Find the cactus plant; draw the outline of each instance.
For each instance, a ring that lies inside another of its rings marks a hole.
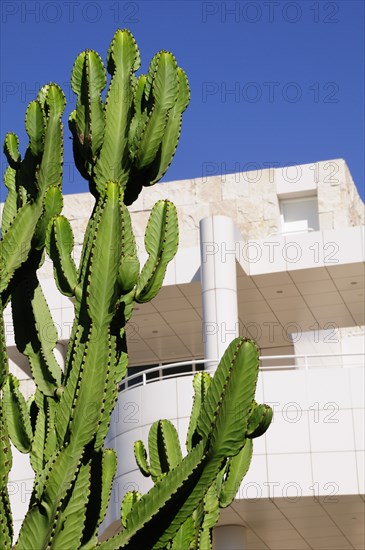
[[[252,439],[261,435],[268,429],[272,418],[272,409],[266,405],[257,405],[254,399],[258,370],[258,351],[253,341],[238,337],[228,347],[212,379],[207,372],[198,372],[193,379],[194,398],[186,442],[188,453],[183,459],[176,429],[169,420],[156,421],[151,427],[148,438],[148,454],[141,440],[135,443],[134,450],[137,464],[143,476],[151,476],[155,484],[154,489],[159,489],[188,464],[191,457],[200,449],[196,461],[191,464],[191,478],[184,479],[179,487],[174,489],[171,498],[179,499],[179,491],[183,495],[179,504],[172,511],[173,519],[169,525],[163,525],[163,519],[168,509],[168,502],[155,512],[150,505],[151,523],[143,526],[143,536],[156,541],[154,548],[163,548],[171,542],[171,548],[195,548],[203,550],[211,548],[212,530],[219,518],[219,509],[231,504],[250,465],[252,454]],[[128,536],[128,530],[133,514],[139,515],[144,497],[135,501],[125,524],[125,530],[113,539],[118,545],[120,540],[128,548],[138,547],[140,534]],[[127,501],[131,498],[128,492],[124,497]],[[178,540],[186,540],[183,547]],[[108,549],[113,547],[105,544],[103,548]]]
[[[87,49],[77,57],[72,71],[71,86],[77,97],[76,108],[69,117],[75,163],[96,200],[86,229],[79,266],[73,260],[74,239],[69,221],[62,214],[62,175],[64,94],[56,84],[45,85],[26,111],[26,127],[30,141],[23,160],[20,156],[16,134],[6,134],[4,149],[9,165],[4,178],[9,192],[3,211],[0,250],[1,323],[0,328],[0,548],[12,548],[12,523],[6,482],[11,465],[10,439],[20,452],[28,453],[36,477],[28,511],[16,545],[17,550],[79,548],[136,548],[148,539],[154,548],[179,548],[187,541],[195,546],[210,538],[219,506],[227,505],[251,461],[251,439],[265,432],[270,422],[270,410],[253,402],[259,361],[255,344],[241,338],[230,344],[213,379],[203,373],[194,378],[195,396],[188,435],[187,454],[184,458],[173,426],[163,419],[152,426],[149,439],[149,462],[142,442],[135,443],[136,460],[143,474],[151,476],[156,485],[145,495],[134,492],[125,495],[121,511],[122,532],[99,544],[97,531],[106,514],[117,462],[115,451],[103,448],[120,383],[126,373],[128,359],[125,328],[135,304],[152,300],[161,288],[166,269],[178,249],[177,210],[169,200],[159,200],[152,209],[145,232],[146,263],[140,268],[128,207],[144,187],[157,183],[166,171],[174,155],[180,134],[182,115],[190,99],[187,78],[171,53],[162,50],[152,58],[147,75],[135,76],[141,62],[137,45],[129,30],[117,30],[109,48],[106,66],[111,78],[104,102],[101,94],[106,85],[106,70],[98,53]],[[58,335],[36,274],[46,254],[51,258],[58,290],[73,300],[75,313],[64,369],[57,362],[54,352]],[[17,380],[8,370],[2,311],[10,301],[17,348],[27,357],[36,387],[35,395],[26,403]],[[231,403],[238,404],[235,415],[228,409]]]

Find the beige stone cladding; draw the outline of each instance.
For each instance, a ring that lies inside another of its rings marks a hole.
[[[184,248],[199,245],[199,220],[210,215],[227,215],[234,219],[245,240],[262,238],[281,232],[279,199],[283,197],[287,198],[313,194],[317,194],[320,229],[337,229],[364,224],[364,206],[344,160],[337,159],[289,168],[271,168],[253,171],[161,183],[149,188],[144,188],[136,202],[129,207],[139,249],[144,250],[143,241],[144,233],[150,211],[157,200],[168,198],[176,205],[179,217],[180,246]],[[87,219],[92,208],[93,200],[90,194],[65,195],[63,213],[68,217],[74,230],[76,247],[80,246],[86,226]]]
[[[226,215],[232,217],[245,240],[258,239],[281,233],[280,206],[280,199],[317,195],[320,229],[324,230],[344,228],[364,224],[364,207],[345,161],[340,159],[312,163],[311,164],[230,174],[161,183],[149,188],[144,188],[136,201],[129,207],[139,250],[144,251],[144,233],[150,211],[157,200],[167,198],[175,203],[178,211],[180,242],[180,248],[199,246],[199,223],[202,218],[211,215]],[[94,198],[88,193],[65,195],[63,213],[70,221],[75,235],[75,246],[74,255],[76,262],[80,256],[82,241],[88,218],[92,209]],[[47,260],[42,268],[41,276],[47,278],[52,277],[52,264]]]
[[[365,217],[364,204],[359,195],[346,162],[342,159],[337,159],[320,163],[318,187],[318,208],[320,219],[320,229],[341,229],[347,227],[362,225],[365,223]]]

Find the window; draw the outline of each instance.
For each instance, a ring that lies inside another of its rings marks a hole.
[[[280,202],[280,207],[282,228],[282,232],[285,233],[302,232],[315,231],[319,230],[319,222],[317,197],[307,197],[303,198],[282,200]]]

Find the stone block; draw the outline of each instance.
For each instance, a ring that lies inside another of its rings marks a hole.
[[[198,179],[194,180],[193,191],[195,194],[195,202],[198,204],[212,202],[222,202],[222,183],[221,176],[213,176],[206,181],[202,179]]]
[[[324,230],[333,229],[334,225],[333,218],[333,212],[320,212],[319,215],[319,224],[320,230]]]

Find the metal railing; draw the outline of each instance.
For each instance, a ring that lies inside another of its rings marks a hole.
[[[336,354],[333,353],[329,354],[308,354],[286,355],[260,356],[260,370],[264,371],[281,370],[295,370],[302,369],[306,370],[314,368],[333,367],[341,367],[345,368],[354,367],[359,367],[364,365],[365,353],[348,353]],[[178,377],[190,376],[201,370],[205,370],[205,372],[213,373],[215,369],[213,368],[204,369],[204,365],[208,363],[218,363],[217,359],[197,359],[159,365],[128,376],[120,384],[119,391],[125,391],[129,389],[155,382]],[[356,358],[358,359],[351,362],[351,358]],[[276,364],[265,364],[269,362],[278,363]],[[326,358],[331,360],[327,363]],[[347,358],[345,362],[342,359]]]

